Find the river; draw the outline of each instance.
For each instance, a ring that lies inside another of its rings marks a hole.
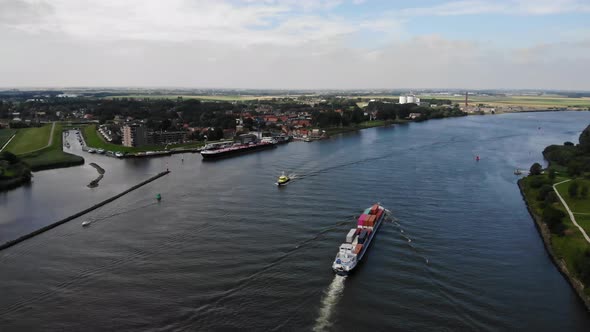
[[[85,166],[36,173],[33,185],[0,194],[0,243],[9,240],[87,207],[169,167],[172,173],[80,218],[0,252],[0,325],[3,331],[30,330],[153,330],[157,331],[228,330],[487,330],[590,331],[590,315],[548,256],[518,190],[514,170],[542,161],[541,151],[549,144],[575,141],[590,120],[590,112],[551,112],[475,116],[369,129],[314,143],[295,142],[270,150],[213,162],[202,162],[198,153],[143,160],[122,160],[84,153]],[[383,224],[365,260],[351,277],[335,277],[330,268],[335,252],[359,213],[376,201],[391,209],[397,221]],[[107,171],[99,186],[91,189],[85,186],[98,175],[88,163],[95,162]],[[273,184],[282,171],[295,175],[293,182],[281,189]],[[161,193],[163,200],[156,204],[154,194]],[[72,140],[72,152],[82,153]],[[92,221],[90,227],[81,227],[82,221]]]

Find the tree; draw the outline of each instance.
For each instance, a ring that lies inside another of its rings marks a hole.
[[[556,194],[554,191],[550,191],[545,197],[544,203],[546,207],[547,206],[550,205],[556,202],[557,202],[558,199]]]
[[[546,197],[549,193],[553,191],[553,187],[552,186],[548,184],[544,184],[539,191],[537,198],[538,201],[544,201]]]
[[[577,256],[574,260],[574,267],[578,273],[580,278],[582,282],[586,285],[590,284],[590,250],[586,250],[582,255]]]
[[[562,211],[557,209],[550,205],[543,210],[542,219],[548,226],[552,233],[561,235],[565,229],[565,227],[562,222],[562,218],[565,217],[565,213]]]
[[[564,146],[574,146],[574,143],[569,141],[565,141],[567,142],[564,142]]]
[[[583,162],[579,160],[573,160],[568,163],[567,168],[568,174],[573,177],[581,175],[583,171],[585,166]]]
[[[580,196],[583,198],[586,198],[588,195],[588,188],[585,184],[584,187],[583,185],[580,192]]]
[[[547,180],[545,178],[541,177],[532,177],[529,183],[531,187],[536,189],[540,188],[545,184],[547,184]]]
[[[531,166],[530,170],[530,174],[533,175],[540,175],[542,171],[542,167],[539,163],[535,163]]]
[[[590,152],[590,125],[584,129],[579,138],[579,145],[581,149],[585,152]]]
[[[548,175],[549,179],[554,180],[556,177],[556,171],[554,169],[550,169]]]
[[[577,181],[572,181],[568,188],[568,192],[569,196],[573,198],[577,197],[578,193],[579,186]]]
[[[10,152],[6,151],[0,153],[0,160],[5,160],[9,162],[10,164],[14,164],[18,162],[19,162],[19,160],[17,156]]]

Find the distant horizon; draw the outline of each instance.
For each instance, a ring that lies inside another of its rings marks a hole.
[[[322,92],[326,91],[341,92],[377,92],[382,93],[390,91],[413,92],[431,92],[435,93],[454,92],[488,92],[492,91],[499,92],[528,92],[532,93],[561,92],[590,93],[590,90],[558,89],[511,88],[483,88],[479,89],[471,88],[348,88],[344,89],[332,88],[293,88],[289,89],[275,88],[226,88],[206,87],[158,86],[17,86],[13,87],[5,86],[0,86],[0,91],[9,91],[13,90],[22,91],[38,91],[46,90],[50,91],[69,90],[119,90],[123,91],[133,90],[144,91],[153,90],[153,92],[159,92],[173,90],[188,91],[192,90],[215,91],[242,91],[246,92],[251,91],[268,92]]]

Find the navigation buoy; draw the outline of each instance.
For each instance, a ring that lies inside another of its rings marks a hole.
[[[480,158],[478,154],[475,159],[477,160],[475,161],[480,161]]]
[[[161,201],[161,195],[158,193],[156,196],[157,201]]]

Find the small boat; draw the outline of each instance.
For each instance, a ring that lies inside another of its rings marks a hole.
[[[290,181],[290,178],[284,174],[284,171],[283,174],[278,178],[277,183],[278,186],[285,185]]]
[[[312,139],[310,137],[306,137],[305,139],[304,137],[304,142],[312,142]]]
[[[82,224],[83,227],[86,227],[90,225],[91,223],[91,221],[84,221]]]
[[[522,173],[522,171],[518,169],[517,168],[514,172],[515,175],[521,175]]]
[[[90,153],[96,153],[96,150],[92,148],[89,148],[88,151]]]

